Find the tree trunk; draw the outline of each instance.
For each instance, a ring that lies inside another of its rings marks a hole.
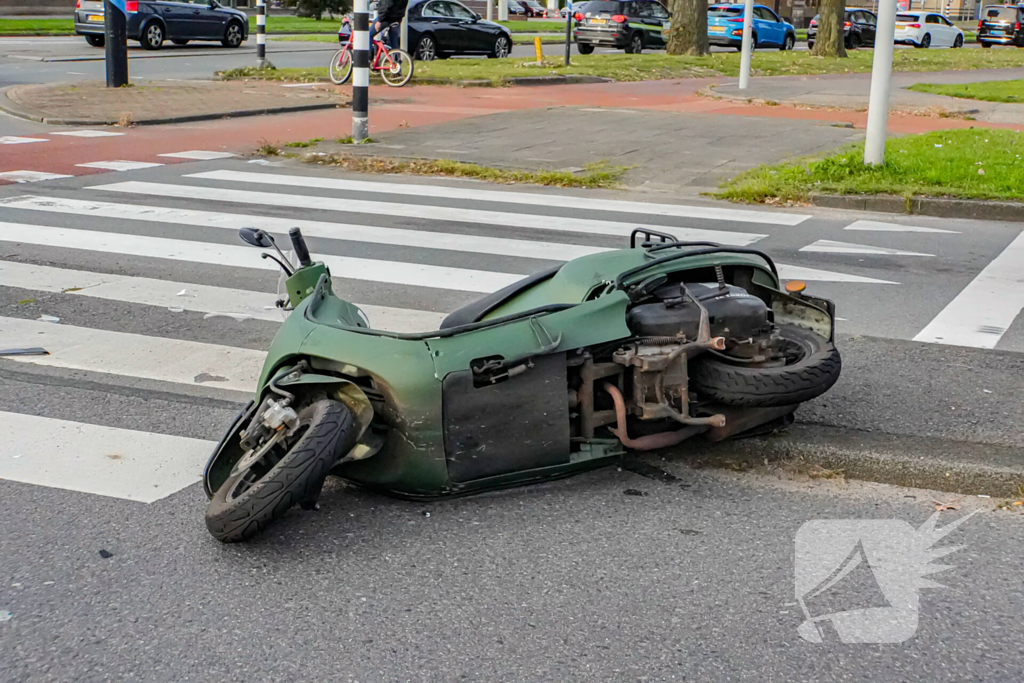
[[[814,46],[811,51],[812,55],[820,56],[847,57],[845,45],[843,24],[845,20],[845,4],[843,0],[821,0],[819,8],[819,18],[817,35]]]
[[[672,15],[670,29],[668,33],[666,53],[676,55],[687,55],[698,56],[710,54],[708,38],[707,16],[708,4],[707,0],[670,0],[669,9]]]

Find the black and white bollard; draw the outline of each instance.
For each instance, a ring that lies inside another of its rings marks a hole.
[[[354,142],[361,142],[369,137],[368,122],[368,94],[370,51],[369,13],[368,0],[355,0],[353,22],[353,51],[352,55],[353,73],[352,113],[352,137]]]
[[[263,69],[267,67],[266,52],[266,5],[265,0],[256,0],[256,34],[258,69]]]

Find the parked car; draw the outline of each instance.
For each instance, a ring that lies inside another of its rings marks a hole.
[[[586,2],[581,2],[577,3],[573,3],[573,14],[581,14],[585,12],[586,5],[589,4]],[[562,19],[566,18],[568,11],[568,7],[562,7],[559,11],[559,15]]]
[[[845,12],[844,25],[844,40],[846,49],[851,50],[863,46],[874,46],[877,24],[877,16],[870,11],[857,8],[847,8]],[[809,23],[807,44],[809,49],[813,47],[815,43],[820,15],[816,15]]]
[[[529,16],[526,8],[516,0],[506,0],[508,4],[508,14],[510,17],[515,16],[521,18],[525,18]]]
[[[645,48],[663,48],[665,44],[664,30],[669,23],[671,15],[663,5],[653,0],[594,0],[587,3],[584,9],[574,12],[574,38],[580,54],[591,54],[597,46],[624,49],[626,53],[639,54]]]
[[[177,45],[184,45],[193,40],[205,40],[220,41],[225,47],[238,48],[248,37],[248,19],[244,12],[220,5],[216,0],[182,0],[174,2],[159,0],[128,0],[126,4],[127,14],[127,39],[139,41],[145,49],[158,50],[166,39]],[[100,0],[77,0],[74,22],[76,34],[84,36],[89,44],[98,47],[104,46],[104,3]]]
[[[978,26],[978,41],[983,48],[990,48],[993,44],[1014,45],[1019,48],[1024,46],[1024,6],[993,5],[984,7],[980,15]]]
[[[925,12],[902,12],[897,14],[896,19],[894,42],[898,44],[909,44],[919,48],[938,47],[949,47],[958,48],[962,47],[964,40],[963,32],[940,14]]]
[[[495,58],[508,57],[512,47],[512,36],[509,30],[496,22],[486,21],[456,0],[410,0],[408,7],[408,50],[415,60],[426,61],[446,58],[453,55],[484,55]],[[339,33],[339,39],[343,44],[349,40],[349,26],[344,24]]]
[[[527,17],[537,17],[541,18],[546,17],[547,10],[535,0],[517,0],[517,3],[524,8]]]
[[[754,50],[760,47],[777,47],[782,50],[792,50],[796,42],[796,33],[793,25],[783,20],[771,9],[762,5],[755,5],[753,9],[752,28],[752,45]],[[708,10],[708,30],[710,45],[729,46],[741,50],[744,15],[745,8],[743,4],[712,5]]]

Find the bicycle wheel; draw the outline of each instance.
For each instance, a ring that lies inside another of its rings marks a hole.
[[[349,79],[351,75],[353,67],[351,50],[346,47],[341,49],[334,54],[330,63],[329,70],[329,76],[332,83],[339,85],[346,83]]]
[[[412,58],[405,52],[396,48],[395,50],[390,50],[387,56],[382,62],[380,66],[380,74],[382,78],[389,86],[398,87],[405,85],[411,78],[413,74],[414,66]]]

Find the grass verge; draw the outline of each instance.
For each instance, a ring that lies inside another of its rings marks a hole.
[[[541,171],[501,169],[444,159],[438,160],[401,160],[392,158],[321,153],[304,155],[303,161],[320,165],[328,165],[365,173],[403,174],[470,178],[498,183],[522,183],[561,187],[604,188],[616,187],[619,180],[628,167],[610,165],[605,161],[588,164],[580,174],[566,171]]]
[[[414,79],[435,79],[455,81],[478,79],[499,85],[511,78],[534,75],[563,74],[595,75],[621,81],[634,81],[707,76],[737,76],[741,59],[739,53],[717,53],[704,57],[674,56],[661,53],[647,53],[642,55],[611,54],[574,55],[570,67],[565,67],[559,59],[550,58],[541,66],[532,66],[533,57],[521,57],[502,59],[456,59],[417,63]],[[1024,67],[1023,51],[963,49],[958,50],[897,50],[894,61],[894,70],[903,72]],[[755,53],[752,59],[753,74],[759,76],[871,72],[873,51],[853,50],[847,59],[817,57],[805,52],[784,52],[776,50],[762,50]],[[263,78],[304,81],[327,80],[326,67],[309,69],[281,69],[268,73],[256,73],[254,69],[238,69],[219,73],[222,78]]]
[[[909,89],[911,90],[960,98],[995,102],[1014,103],[1024,103],[1024,79],[1020,80],[992,81],[963,84],[930,84],[924,83],[912,85]]]
[[[997,129],[958,129],[933,132],[890,139],[886,146],[886,163],[880,166],[867,166],[862,163],[863,143],[852,144],[825,158],[808,158],[771,166],[762,166],[743,173],[722,185],[716,197],[738,201],[769,203],[803,201],[812,193],[835,194],[886,194],[908,197],[921,196],[981,199],[1024,200],[1024,133]]]

